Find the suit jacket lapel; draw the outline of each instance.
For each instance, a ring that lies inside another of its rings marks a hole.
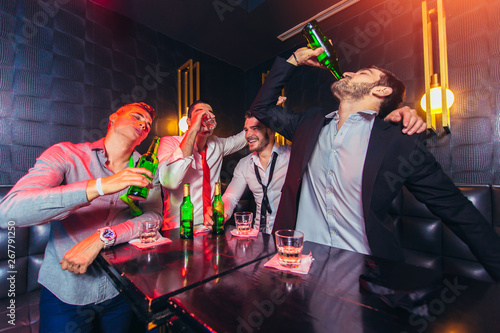
[[[294,229],[296,224],[297,202],[303,175],[313,151],[315,145],[318,139],[321,129],[324,124],[324,114],[318,107],[310,110],[312,114],[304,119],[296,130],[294,134],[289,166],[282,191],[280,202],[273,229],[273,232],[280,229]]]
[[[302,160],[301,175],[303,175],[306,169],[311,156],[318,139],[321,129],[325,124],[325,115],[320,108],[314,108],[314,116],[306,119],[308,120],[298,128],[301,134],[301,138],[295,139],[295,135],[293,142],[297,141],[301,142],[301,146],[300,150],[302,153],[303,158]]]
[[[390,131],[386,131],[391,125],[376,116],[371,133],[363,170],[362,187],[362,194],[363,208],[365,219],[369,216],[369,212],[375,179],[379,171],[388,146],[389,135]]]

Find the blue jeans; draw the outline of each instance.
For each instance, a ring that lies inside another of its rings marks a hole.
[[[42,287],[40,298],[40,333],[57,333],[61,332],[68,333],[101,332],[129,332],[131,321],[134,316],[133,311],[125,300],[125,296],[121,294],[107,301],[97,304],[82,305],[82,306],[66,304],[60,300],[46,288]]]

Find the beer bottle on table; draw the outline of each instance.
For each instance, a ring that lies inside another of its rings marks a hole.
[[[185,239],[193,239],[193,229],[194,231],[193,222],[193,207],[192,203],[190,199],[190,184],[186,183],[183,188],[183,192],[184,196],[180,208],[180,238]]]
[[[213,214],[212,216],[213,220],[212,233],[215,235],[220,235],[224,234],[224,204],[221,198],[221,183],[217,182],[215,185],[214,199],[212,204]]]
[[[324,52],[320,54],[317,58],[320,63],[324,66],[328,68],[337,80],[343,79],[343,73],[339,66],[338,61],[335,50],[333,46],[329,40],[323,33],[320,29],[316,20],[312,20],[304,27],[302,31],[304,36],[308,42],[311,49],[315,49],[320,47],[324,47]]]
[[[154,177],[158,164],[158,160],[157,155],[160,139],[160,137],[156,136],[150,146],[147,152],[143,155],[141,157],[135,166],[145,168],[151,171]],[[149,192],[149,188],[145,187],[134,186],[130,186],[127,193],[127,197],[133,200],[142,201],[146,200]],[[153,180],[149,176],[148,179]]]

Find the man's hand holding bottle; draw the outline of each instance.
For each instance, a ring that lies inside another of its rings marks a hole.
[[[213,208],[211,207],[207,207],[207,211],[204,215],[204,225],[209,228],[211,229],[213,224],[214,224],[213,219]],[[224,222],[226,222],[229,218],[228,214],[225,211],[224,213]]]
[[[152,181],[148,178],[153,178],[153,173],[145,168],[128,167],[108,177],[100,178],[100,188],[103,194],[100,194],[98,189],[97,182],[99,180],[90,180],[87,185],[86,191],[88,200],[90,201],[96,198],[100,195],[105,195],[115,193],[124,189],[130,186],[139,186],[152,188]]]

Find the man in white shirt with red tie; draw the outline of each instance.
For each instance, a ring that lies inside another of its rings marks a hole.
[[[166,136],[161,139],[158,154],[159,162],[159,179],[164,188],[164,216],[162,230],[179,228],[180,214],[180,207],[183,197],[183,183],[190,183],[190,193],[193,206],[193,213],[195,230],[199,230],[203,223],[204,210],[212,204],[215,182],[219,181],[223,157],[242,149],[246,144],[245,135],[243,131],[236,135],[226,138],[219,138],[212,135],[214,128],[207,127],[206,120],[215,118],[212,108],[206,101],[200,100],[195,102],[189,107],[187,121],[189,128],[182,136]]]
[[[275,132],[261,123],[247,111],[245,115],[246,119],[244,127],[245,138],[252,153],[241,159],[236,167],[231,181],[222,197],[224,204],[226,221],[232,215],[235,208],[248,185],[253,194],[256,205],[256,210],[254,218],[254,227],[262,232],[270,234],[274,225],[274,221],[287,171],[290,154],[290,146],[280,146],[275,143]],[[212,212],[210,208],[205,215],[205,225],[210,227],[213,223],[211,218]],[[280,104],[284,99],[277,102]]]

